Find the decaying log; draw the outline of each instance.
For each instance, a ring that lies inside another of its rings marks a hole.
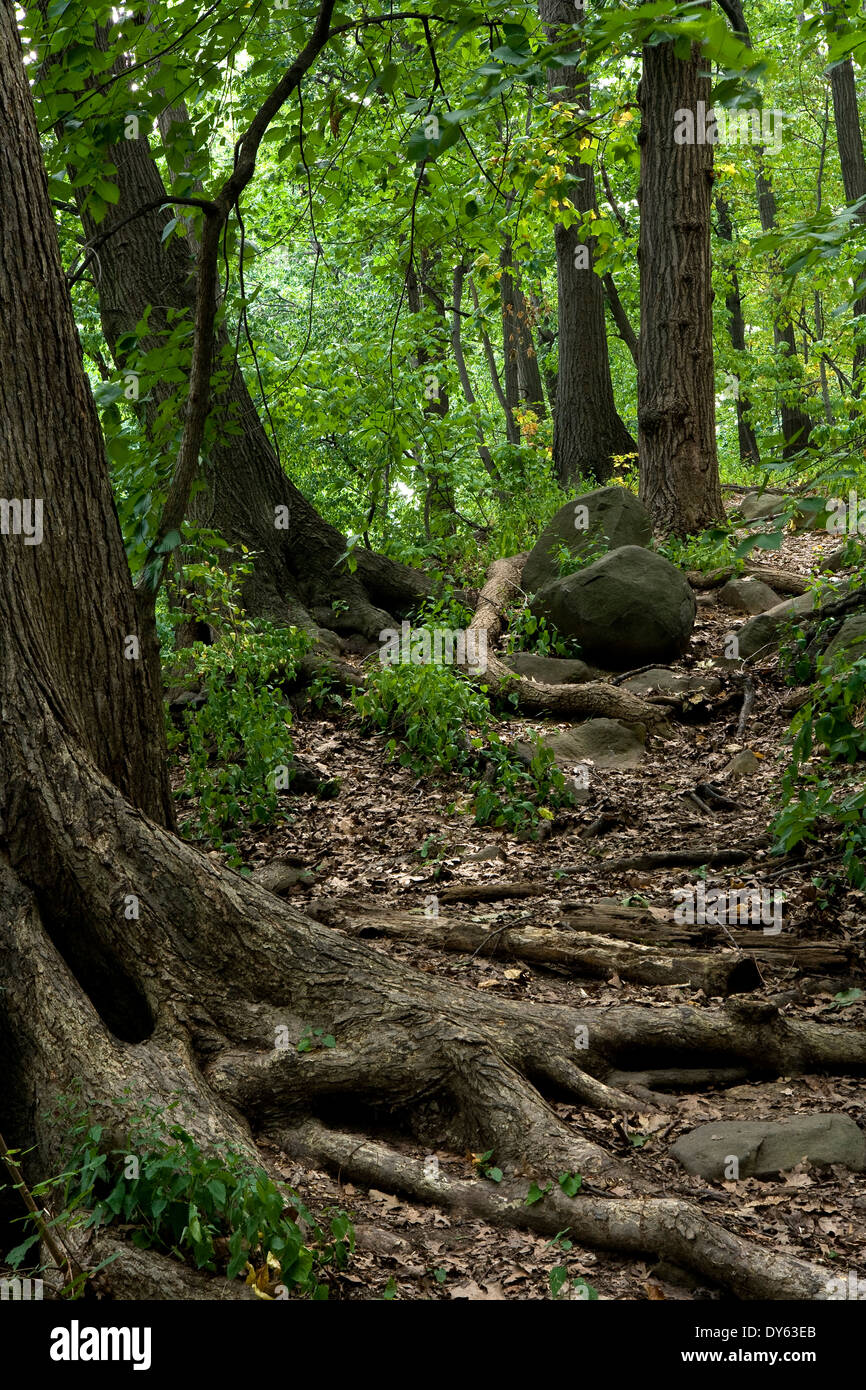
[[[690,585],[695,589],[706,590],[720,587],[733,577],[753,577],[761,580],[779,594],[800,595],[808,590],[813,581],[810,577],[800,576],[788,571],[765,566],[747,565],[741,570],[728,566],[707,572],[687,571],[686,577]]]
[[[731,948],[711,953],[691,949],[675,951],[661,947],[614,940],[593,934],[524,925],[491,929],[489,924],[460,918],[440,916],[428,918],[411,913],[375,909],[350,915],[342,928],[350,934],[364,938],[385,937],[409,941],[437,949],[489,956],[504,955],[537,964],[564,967],[581,977],[606,979],[615,974],[624,980],[647,985],[686,984],[711,996],[725,996],[758,988],[762,981],[752,958]]]

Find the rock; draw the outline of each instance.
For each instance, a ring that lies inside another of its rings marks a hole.
[[[725,1170],[732,1156],[738,1160],[738,1177],[766,1177],[791,1170],[804,1160],[816,1166],[842,1165],[856,1172],[866,1171],[866,1137],[851,1117],[834,1114],[795,1115],[780,1122],[746,1120],[723,1121],[701,1125],[679,1139],[670,1151],[689,1173],[717,1182],[733,1175]]]
[[[866,558],[866,549],[858,542],[849,537],[843,544],[828,554],[822,561],[821,568],[825,571],[837,573],[846,568],[852,568],[863,563]]]
[[[520,676],[545,684],[577,684],[601,679],[603,674],[582,661],[545,657],[529,653],[516,652],[507,655],[504,659],[509,668]]]
[[[649,514],[633,493],[623,487],[611,486],[597,489],[580,496],[560,509],[544,529],[529,555],[523,570],[522,585],[525,592],[534,594],[545,584],[559,577],[557,556],[560,546],[566,546],[573,555],[578,555],[592,547],[597,549],[600,540],[610,550],[623,546],[647,546],[652,538],[652,526]]]
[[[752,615],[763,613],[778,605],[781,601],[778,595],[761,580],[749,576],[733,577],[726,583],[719,593],[719,603],[725,607]]]
[[[257,886],[277,895],[284,895],[297,885],[310,886],[315,882],[315,875],[311,870],[299,868],[280,860],[274,860],[253,871],[251,881]]]
[[[748,620],[736,633],[740,658],[752,657],[763,648],[773,648],[778,643],[783,626],[793,618],[811,611],[814,607],[814,593],[808,592],[779,603],[774,607]]]
[[[779,515],[784,511],[786,504],[789,500],[784,494],[768,491],[763,492],[751,491],[746,493],[738,509],[744,520],[749,521],[765,519]]]
[[[761,762],[751,750],[746,749],[737,753],[724,768],[720,775],[722,779],[729,778],[738,778],[752,776],[761,770]]]
[[[641,673],[621,682],[620,688],[640,696],[652,693],[668,693],[678,695],[700,692],[708,696],[718,695],[723,687],[722,682],[710,673],[690,675],[676,673],[664,668],[655,668]]]
[[[689,644],[696,613],[694,593],[682,572],[656,552],[628,544],[614,550],[578,572],[547,583],[535,596],[530,607],[535,615],[550,620],[563,635],[577,640],[585,656],[609,670],[626,670],[656,661],[662,663],[680,656]]]
[[[590,762],[599,767],[636,767],[644,754],[644,736],[617,720],[600,718],[590,720],[564,731],[541,736],[541,742],[552,752],[559,767],[570,770],[579,765]],[[531,759],[533,751],[529,744],[517,743],[516,749],[521,757]]]
[[[484,862],[491,859],[506,858],[504,850],[499,845],[488,845],[474,852],[461,857],[459,862],[464,864]]]
[[[822,664],[830,664],[839,652],[850,652],[852,660],[866,656],[866,613],[857,613],[846,618],[838,632],[828,645],[822,656]]]

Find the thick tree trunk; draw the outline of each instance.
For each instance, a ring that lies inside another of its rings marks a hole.
[[[641,148],[640,227],[641,323],[638,382],[641,495],[659,532],[684,535],[700,531],[724,517],[715,438],[715,391],[713,362],[710,215],[713,145],[697,141],[702,132],[701,110],[710,107],[710,80],[696,44],[688,61],[677,58],[673,42],[645,45],[639,95],[642,123],[638,139]],[[688,134],[681,112],[690,112],[694,125],[691,142],[677,143],[675,134]]]
[[[616,410],[611,378],[606,327],[604,286],[593,265],[595,241],[576,223],[568,228],[558,223],[555,231],[558,295],[558,355],[557,402],[554,423],[554,470],[560,485],[567,489],[583,476],[604,483],[613,475],[614,457],[637,453],[637,445]],[[588,86],[577,67],[551,68],[547,85],[550,100],[571,102],[587,112],[590,106]],[[594,166],[574,158],[568,162],[568,174],[572,183],[571,200],[579,214],[597,213]],[[539,0],[539,14],[551,37],[569,35],[577,12],[569,0]]]

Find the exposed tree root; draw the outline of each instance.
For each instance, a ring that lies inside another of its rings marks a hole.
[[[578,685],[546,685],[517,676],[500,658],[488,650],[485,670],[480,678],[494,697],[517,697],[517,707],[525,711],[548,714],[561,717],[574,716],[585,718],[600,717],[615,718],[649,732],[666,730],[665,711],[606,682],[590,682]],[[523,554],[492,562],[468,631],[485,634],[488,649],[494,644],[502,631],[506,606],[520,593],[520,576],[527,555]]]
[[[268,1133],[312,1118],[362,1114],[370,1125],[402,1126],[420,1142],[457,1151],[493,1148],[505,1172],[578,1170],[592,1185],[624,1180],[643,1189],[621,1164],[559,1117],[544,1098],[544,1090],[598,1108],[631,1111],[652,1102],[643,1085],[648,1069],[681,1068],[683,1084],[745,1068],[754,1076],[822,1069],[866,1070],[866,1038],[841,1028],[786,1020],[771,1006],[736,996],[720,1012],[686,1007],[572,1010],[490,998],[416,971],[305,917],[237,875],[224,870],[142,816],[55,730],[53,777],[35,778],[25,816],[8,830],[10,863],[0,862],[0,946],[7,962],[3,1048],[12,1052],[11,1080],[25,1111],[40,1118],[60,1093],[77,1085],[82,1101],[122,1144],[129,1118],[147,1105],[179,1103],[178,1116],[205,1150],[222,1139],[254,1156],[249,1125]],[[699,1252],[689,1266],[717,1270],[732,1288],[784,1298],[811,1286],[808,1274],[750,1275],[738,1242],[719,1231],[710,1236],[683,1204],[634,1203],[619,1211],[606,1202],[592,1209],[579,1237],[628,1249],[656,1248],[682,1260],[684,1246]],[[337,1047],[299,1054],[296,1043],[309,1026],[327,1028]],[[58,1156],[56,1126],[34,1119],[42,1164]],[[128,919],[123,911],[131,893],[139,901],[139,915]],[[34,846],[53,845],[50,860]],[[763,1251],[752,1262],[767,1266]]]
[[[354,1182],[400,1192],[419,1200],[501,1225],[519,1227],[550,1236],[566,1231],[577,1245],[663,1257],[744,1299],[825,1300],[831,1275],[826,1269],[739,1237],[709,1220],[697,1206],[674,1198],[627,1199],[599,1196],[584,1190],[570,1199],[559,1189],[554,1171],[538,1176],[553,1180],[550,1191],[539,1202],[526,1206],[528,1180],[494,1183],[456,1180],[382,1144],[310,1123],[297,1130],[278,1134],[283,1148],[327,1167]]]
[[[808,577],[804,577],[788,571],[759,565],[747,565],[741,570],[729,566],[706,572],[694,571],[687,572],[686,577],[693,588],[701,590],[706,590],[720,587],[733,577],[750,576],[763,580],[769,587],[779,593],[797,596],[807,592],[812,582]]]

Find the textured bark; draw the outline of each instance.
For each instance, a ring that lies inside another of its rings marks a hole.
[[[357,911],[349,909],[343,926],[347,933],[368,939],[383,936],[450,951],[487,956],[504,955],[541,965],[552,964],[581,978],[608,979],[615,974],[625,980],[645,984],[688,984],[695,989],[702,989],[708,997],[741,993],[758,987],[761,982],[753,961],[736,951],[725,950],[713,955],[689,949],[678,952],[636,943],[624,943],[598,935],[530,926],[491,928],[488,922],[475,922],[464,917],[440,915],[431,920],[414,914],[372,909]]]
[[[503,339],[503,393],[506,422],[507,441],[514,446],[520,443],[520,431],[515,414],[520,402],[517,351],[517,331],[512,249],[512,240],[509,234],[504,240],[500,256],[500,297]]]
[[[710,143],[675,143],[676,111],[685,110],[697,116],[699,101],[710,107],[710,82],[697,44],[688,60],[677,59],[672,41],[644,47],[639,97],[642,125],[638,136],[641,153],[640,209],[641,332],[639,346],[638,397],[640,460],[640,494],[659,533],[683,535],[698,532],[724,518],[716,450],[710,242],[710,211],[713,147]]]
[[[582,476],[604,483],[612,477],[614,457],[637,453],[636,443],[617,412],[610,372],[603,282],[593,269],[594,239],[582,231],[578,222],[568,228],[558,223],[555,231],[558,295],[558,356],[557,401],[554,422],[554,471],[561,486],[568,489]],[[550,69],[548,81],[549,100],[572,103],[587,112],[590,107],[589,88],[578,66]],[[579,214],[597,213],[594,164],[585,164],[575,157],[568,161],[567,172],[572,183],[571,200]],[[551,38],[569,36],[577,13],[570,0],[539,0],[539,14]]]

